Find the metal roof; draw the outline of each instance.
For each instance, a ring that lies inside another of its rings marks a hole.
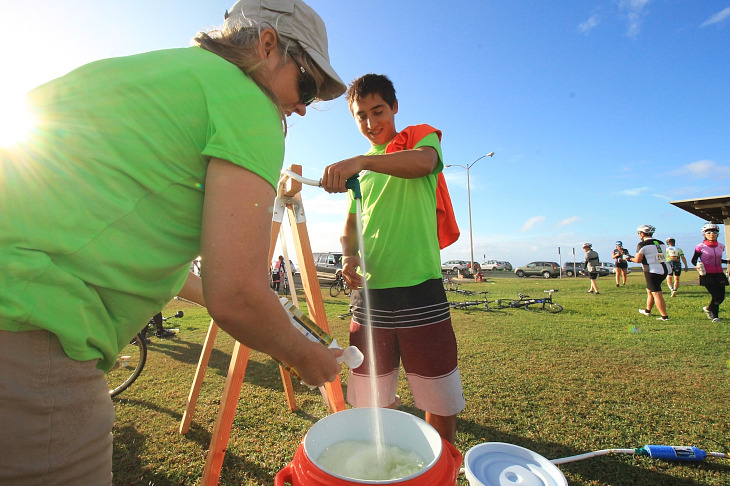
[[[705,198],[690,199],[675,201],[670,201],[670,204],[674,205],[688,212],[693,214],[706,221],[710,222],[730,224],[730,195]]]

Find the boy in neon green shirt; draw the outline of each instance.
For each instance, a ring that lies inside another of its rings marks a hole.
[[[395,391],[400,363],[404,366],[416,406],[426,411],[426,419],[447,441],[455,441],[456,415],[465,405],[457,361],[457,349],[441,275],[439,245],[436,220],[436,196],[437,176],[443,166],[438,135],[429,133],[409,149],[386,153],[388,145],[397,135],[394,117],[399,110],[394,88],[387,76],[368,74],[352,82],[347,92],[348,104],[360,131],[370,142],[371,148],[366,154],[341,161],[326,168],[322,178],[322,186],[330,192],[344,192],[346,179],[359,173],[362,207],[363,247],[358,244],[356,202],[350,198],[350,209],[341,241],[343,250],[343,276],[353,290],[351,297],[352,319],[350,329],[350,343],[358,346],[366,356],[364,365],[350,372],[347,399],[354,406],[377,406],[392,407],[396,405]],[[375,345],[375,369],[370,371],[367,358],[371,352],[366,335],[371,329]],[[371,396],[369,382],[371,373],[376,376],[377,397]],[[367,287],[367,297],[363,296],[362,287]],[[368,274],[362,276],[363,262]]]

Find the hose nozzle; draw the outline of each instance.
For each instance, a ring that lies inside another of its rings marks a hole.
[[[346,189],[352,190],[354,199],[362,199],[360,188],[359,179],[359,174],[356,174],[351,177],[347,179],[345,185]]]

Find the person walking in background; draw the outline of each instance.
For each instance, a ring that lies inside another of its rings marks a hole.
[[[724,301],[728,279],[727,275],[723,272],[722,264],[729,261],[721,258],[726,246],[718,242],[719,226],[713,223],[708,223],[703,226],[702,230],[704,241],[697,246],[691,259],[691,263],[695,265],[700,275],[700,285],[704,286],[711,296],[710,305],[702,307],[708,318],[715,322],[720,322],[719,312],[720,304]]]
[[[688,266],[686,258],[681,248],[675,246],[675,238],[667,238],[666,241],[667,246],[666,250],[667,256],[667,262],[669,265],[669,274],[667,279],[672,298],[676,295],[682,270],[682,262],[684,265],[684,270],[687,270]]]
[[[616,287],[619,287],[620,282],[622,281],[622,285],[626,286],[628,263],[626,258],[629,254],[628,250],[624,248],[622,241],[616,241],[616,247],[611,254],[615,262],[615,267]]]
[[[358,347],[366,357],[363,366],[350,371],[347,394],[348,403],[356,407],[394,407],[401,360],[417,407],[425,411],[425,419],[446,440],[454,444],[456,432],[456,414],[466,407],[457,359],[457,346],[442,278],[437,221],[437,182],[443,166],[439,131],[426,125],[410,126],[398,133],[394,118],[399,107],[392,82],[384,75],[368,74],[351,82],[346,95],[350,110],[362,135],[370,142],[371,148],[366,154],[341,161],[325,168],[321,183],[327,192],[344,192],[346,179],[359,173],[362,198],[362,237],[365,247],[359,248],[356,213],[357,203],[348,192],[349,211],[341,240],[343,252],[343,276],[352,290],[351,303],[350,344]],[[368,308],[364,308],[363,279],[368,281]],[[371,326],[376,350],[369,345],[368,326]],[[369,368],[368,357],[374,353],[375,370]],[[371,391],[370,375],[376,380],[375,397]],[[361,262],[367,268],[367,275],[362,275]],[[403,264],[413,260],[419,264]],[[371,323],[366,314],[374,316]]]
[[[286,118],[293,113],[304,116],[311,101],[335,99],[346,89],[329,62],[327,34],[323,20],[302,0],[240,0],[224,15],[222,28],[197,34],[191,46],[94,61],[32,90],[25,100],[38,122],[24,143],[0,151],[0,259],[5,265],[0,275],[0,485],[111,485],[114,410],[105,376],[122,348],[138,333],[142,325],[177,295],[188,298],[190,262],[200,254],[206,268],[201,282],[209,315],[236,341],[291,364],[305,382],[318,387],[337,378],[341,368],[335,359],[343,352],[324,348],[296,330],[268,284],[271,211],[284,158]]]
[[[273,267],[272,272],[272,288],[278,293],[280,289],[281,280],[284,276],[284,264],[285,266],[284,258],[281,254]]]
[[[598,253],[592,249],[592,243],[583,243],[583,249],[585,252],[585,267],[590,279],[590,289],[586,292],[588,293],[600,294],[597,287],[598,267],[600,264],[600,259]]]
[[[642,225],[637,228],[638,235],[641,241],[637,246],[636,255],[630,261],[642,264],[646,282],[647,294],[646,309],[639,309],[639,313],[649,316],[655,304],[660,314],[659,320],[669,321],[666,309],[666,305],[662,291],[662,283],[666,279],[668,272],[668,267],[666,263],[666,248],[663,242],[653,238],[655,227],[648,225]]]

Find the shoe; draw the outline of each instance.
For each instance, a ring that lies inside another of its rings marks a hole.
[[[671,297],[674,297],[675,296],[677,291],[676,290],[672,290],[671,293]]]
[[[712,322],[721,322],[721,319],[718,317],[716,317],[712,319]]]
[[[159,338],[166,338],[175,336],[176,334],[175,332],[167,329],[162,329],[164,330],[158,331],[156,332],[156,336]]]
[[[616,287],[619,287],[619,284],[616,284]]]
[[[711,311],[710,312],[706,306],[702,308],[704,309],[703,310],[706,314],[708,318],[712,320],[714,317]]]
[[[657,318],[656,319],[656,320],[667,321],[669,321],[669,317],[667,316],[662,316]]]
[[[591,288],[591,290],[586,291],[586,293],[594,293],[594,292]]]
[[[650,311],[648,311],[645,309],[639,309],[638,312],[643,315],[648,316],[650,316]]]
[[[599,295],[599,292],[597,291],[596,290],[595,295]]]

